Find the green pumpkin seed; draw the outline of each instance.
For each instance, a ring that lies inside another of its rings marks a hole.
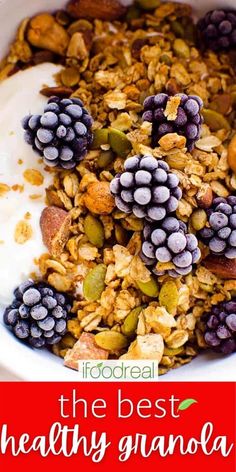
[[[183,347],[175,348],[176,349],[172,348],[169,348],[165,347],[164,350],[164,355],[171,357],[174,356],[181,354],[183,351]]]
[[[176,35],[178,37],[182,37],[180,38],[184,37],[185,33],[183,25],[180,22],[176,21],[172,21],[171,23],[171,27],[173,31]]]
[[[102,224],[98,219],[93,216],[89,214],[88,214],[85,219],[84,224],[84,230],[86,235],[91,243],[98,248],[102,248],[103,247],[105,234],[104,233],[104,228]]]
[[[116,224],[115,227],[115,237],[118,244],[125,246],[128,242],[129,237],[127,232],[123,227],[118,224]]]
[[[104,264],[100,264],[96,266],[87,274],[87,275],[84,280],[83,287],[83,294],[85,299],[92,302],[98,300],[101,296],[101,295],[105,288],[105,278],[107,269],[105,265]]]
[[[178,38],[174,41],[173,46],[174,51],[178,57],[180,57],[188,59],[190,56],[190,49],[186,42],[182,39],[180,38]]]
[[[110,128],[109,135],[109,143],[112,149],[115,153],[121,157],[125,158],[130,152],[132,148],[131,142],[128,139],[125,133],[121,131],[114,128]]]
[[[146,295],[150,297],[155,298],[158,296],[159,291],[158,286],[156,281],[152,276],[148,282],[145,282],[137,281],[138,288]]]
[[[157,8],[160,4],[160,0],[137,0],[138,5],[143,9],[146,10],[151,10]]]
[[[113,152],[109,150],[110,151],[102,151],[100,154],[100,155],[97,160],[97,164],[99,168],[104,169],[110,165],[113,162],[114,158],[115,157]]]
[[[128,337],[130,337],[134,335],[136,331],[138,323],[139,314],[140,314],[143,308],[142,306],[139,306],[130,311],[130,312],[125,319],[123,324],[122,327],[122,333]]]
[[[161,55],[159,60],[161,61],[159,62],[166,64],[167,66],[171,66],[172,64],[172,60],[170,56],[167,54],[165,53]]]
[[[114,351],[123,349],[127,347],[128,345],[128,341],[126,337],[121,333],[114,331],[102,331],[104,332],[97,333],[95,336],[95,341],[98,346],[103,349],[110,351]]]
[[[98,149],[103,145],[108,144],[108,142],[109,130],[106,128],[102,128],[104,129],[98,129],[94,131],[93,137],[93,141],[91,147],[93,149]]]
[[[209,126],[212,131],[216,131],[220,129],[224,129],[229,130],[231,129],[230,125],[228,121],[222,114],[217,112],[214,110],[203,108],[201,112],[203,116],[205,124]]]
[[[160,290],[159,297],[159,302],[161,306],[165,307],[169,314],[175,314],[178,302],[178,298],[179,298],[178,294],[178,290],[176,285],[175,282],[171,281],[166,281],[162,286]]]
[[[140,12],[139,8],[138,8],[135,6],[131,6],[128,11],[125,18],[127,22],[128,21],[131,21],[135,19],[138,19],[140,16]]]

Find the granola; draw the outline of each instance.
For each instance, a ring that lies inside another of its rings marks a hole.
[[[56,208],[63,220],[53,232],[43,231],[50,254],[43,254],[37,262],[43,279],[59,291],[73,294],[73,318],[68,320],[67,333],[52,349],[55,354],[65,358],[65,365],[74,367],[76,351],[81,359],[81,346],[84,341],[87,349],[95,349],[95,358],[158,359],[161,374],[189,362],[206,346],[201,329],[201,316],[219,302],[231,299],[236,293],[236,269],[231,262],[226,282],[222,278],[222,268],[217,260],[208,259],[206,265],[197,265],[190,274],[174,280],[164,271],[173,269],[172,262],[159,263],[157,269],[164,272],[154,277],[140,258],[142,221],[133,215],[128,215],[117,208],[109,187],[114,175],[123,171],[126,155],[151,155],[168,163],[172,172],[178,177],[183,194],[176,213],[194,234],[207,224],[207,212],[214,195],[225,198],[235,192],[235,139],[233,135],[235,124],[235,69],[228,55],[208,51],[203,53],[197,48],[195,27],[189,5],[166,2],[151,10],[143,10],[140,17],[138,7],[126,12],[124,20],[111,23],[112,19],[125,14],[125,8],[120,12],[118,2],[114,1],[112,13],[95,10],[87,11],[85,16],[70,2],[66,12],[44,13],[22,23],[8,55],[1,63],[0,80],[22,68],[29,67],[47,59],[60,62],[64,68],[57,75],[57,87],[42,89],[43,95],[80,98],[93,117],[94,143],[86,156],[73,170],[53,169],[54,182],[46,191],[48,209]],[[186,138],[176,133],[167,133],[152,147],[150,123],[140,121],[145,97],[164,91],[172,95],[164,113],[168,121],[175,119],[180,101],[176,93],[196,94],[204,100],[202,135],[191,153],[186,146]],[[30,223],[20,220],[14,235],[20,245],[31,236]],[[24,172],[25,180],[32,185],[43,185],[43,178],[38,170],[29,169]],[[6,184],[0,183],[0,196],[10,190]],[[208,249],[201,244],[202,260],[208,256]],[[66,217],[67,221],[66,235],[61,229]]]

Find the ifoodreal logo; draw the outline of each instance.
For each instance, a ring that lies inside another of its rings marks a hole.
[[[87,360],[82,360],[78,361],[78,368],[79,380],[84,381],[95,381],[99,382],[104,381],[112,382],[117,381],[124,381],[133,382],[142,381],[153,382],[158,380],[158,362],[153,360],[126,360],[122,361],[118,360],[110,360],[102,361],[89,359]]]

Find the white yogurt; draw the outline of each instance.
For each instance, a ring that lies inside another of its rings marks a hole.
[[[39,92],[43,85],[55,86],[53,75],[59,71],[60,67],[53,64],[45,63],[17,73],[0,84],[0,182],[12,186],[16,184],[25,185],[22,193],[12,190],[0,198],[0,304],[6,305],[11,302],[13,290],[23,281],[28,278],[30,273],[38,270],[33,260],[47,251],[42,242],[39,220],[42,210],[45,206],[45,189],[52,180],[52,174],[46,172],[43,165],[38,162],[40,157],[29,145],[24,142],[21,120],[27,114],[42,113],[47,98],[42,96]],[[33,231],[33,237],[25,243],[20,245],[15,242],[14,237],[15,228],[18,222],[23,219],[28,211],[32,216],[28,221]],[[22,173],[27,169],[38,169],[44,177],[44,183],[40,186],[34,186],[26,182]],[[41,194],[40,198],[35,200],[29,199],[30,195]],[[19,165],[18,160],[23,160],[23,164]]]

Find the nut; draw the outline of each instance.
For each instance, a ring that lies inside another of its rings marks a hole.
[[[126,13],[126,7],[122,6],[119,0],[100,0],[99,2],[95,0],[71,0],[67,6],[67,10],[71,16],[75,18],[98,19],[102,20],[109,21],[117,19]]]
[[[94,182],[88,186],[84,198],[84,203],[88,210],[93,213],[103,215],[110,214],[113,210],[115,206],[115,202],[113,197],[110,192],[110,186],[108,182],[102,182]]]
[[[215,274],[221,278],[230,279],[236,279],[236,259],[229,259],[223,256],[210,255],[205,259],[204,264],[207,269],[214,274]]]
[[[208,184],[202,184],[196,195],[196,199],[199,207],[202,208],[208,208],[212,205],[213,197],[213,192],[211,186]]]
[[[55,87],[43,87],[40,91],[41,94],[47,97],[56,96],[60,97],[61,98],[66,98],[70,97],[74,90],[69,87],[63,86],[57,86]]]
[[[228,146],[228,156],[227,154],[228,164],[229,166],[234,173],[236,173],[236,133],[231,140]]]
[[[64,247],[68,240],[69,236],[71,222],[71,218],[69,214],[64,210],[55,206],[51,206],[44,209],[41,215],[40,221],[40,225],[42,234],[43,241],[45,245],[53,256],[58,257],[62,252]]]
[[[27,36],[29,43],[36,47],[48,50],[60,55],[64,55],[69,42],[69,36],[65,29],[57,23],[52,15],[45,13],[33,17],[30,22],[28,31]]]

